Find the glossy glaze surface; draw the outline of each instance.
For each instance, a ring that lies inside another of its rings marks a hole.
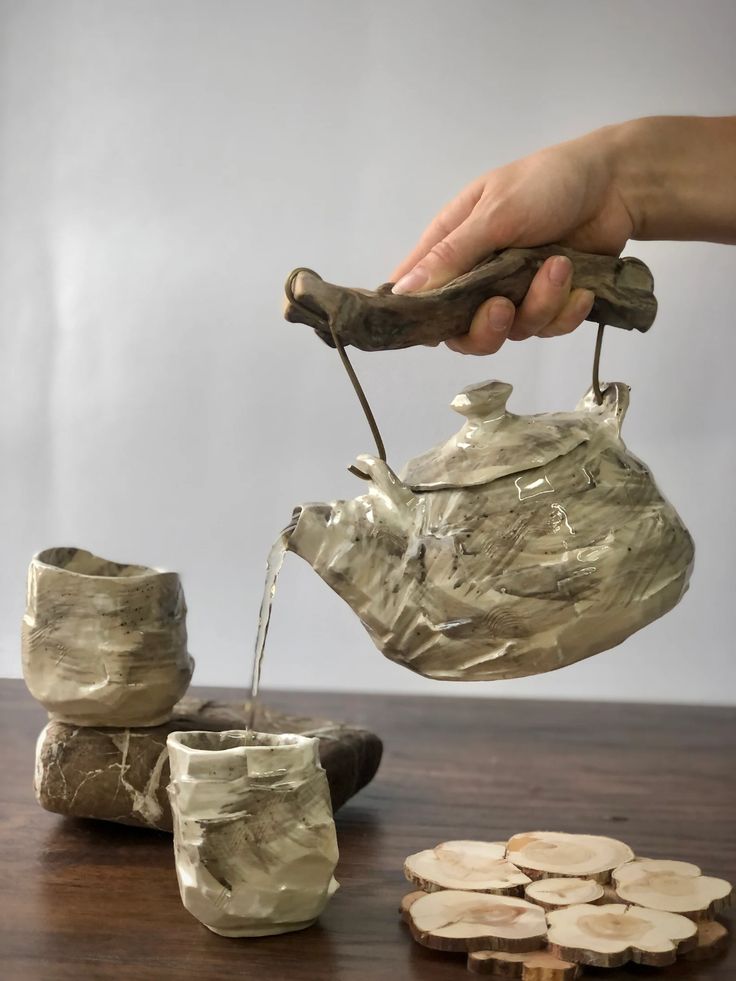
[[[520,677],[559,668],[614,646],[676,605],[687,588],[694,555],[693,541],[676,512],[659,491],[646,465],[629,452],[619,434],[630,396],[626,384],[609,384],[600,407],[589,390],[573,412],[518,417],[505,409],[512,386],[494,381],[467,388],[451,404],[466,420],[459,434],[408,463],[400,480],[380,459],[360,456],[360,466],[372,476],[367,492],[352,500],[297,508],[289,543],[358,614],[379,649],[389,658],[427,677],[451,680],[485,680]]]
[[[337,888],[333,873],[339,856],[327,778],[319,762],[317,739],[293,734],[268,734],[242,730],[218,732],[172,732],[167,739],[172,777],[169,789],[173,818],[175,863],[182,901],[187,910],[212,931],[226,936],[259,937],[300,930],[314,923]]]
[[[152,726],[164,723],[191,680],[194,663],[187,650],[186,603],[178,574],[110,561],[78,548],[50,548],[36,555],[29,566],[26,609],[22,625],[22,656],[25,684],[55,720],[83,726]]]

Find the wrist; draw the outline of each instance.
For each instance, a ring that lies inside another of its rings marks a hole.
[[[594,150],[598,155],[605,170],[608,188],[618,197],[629,216],[632,229],[629,238],[638,239],[653,237],[646,232],[651,228],[656,210],[656,194],[661,191],[664,176],[651,149],[651,119],[644,118],[606,126],[590,134]]]
[[[641,118],[600,130],[591,135],[600,141],[602,156],[609,170],[611,185],[624,205],[631,219],[633,239],[692,240],[723,242],[736,242],[736,195],[733,191],[733,175],[736,171],[736,117],[716,118],[659,116]]]

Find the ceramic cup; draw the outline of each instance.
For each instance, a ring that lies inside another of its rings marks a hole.
[[[186,604],[178,574],[113,562],[76,548],[52,548],[36,554],[29,567],[26,610],[22,627],[22,656],[25,681],[32,694],[44,705],[52,719],[83,726],[154,726],[169,720],[173,706],[185,692],[191,679],[194,663],[187,651]]]
[[[182,902],[187,910],[213,932],[230,937],[254,937],[272,935],[303,929],[315,921],[338,886],[332,874],[339,859],[327,778],[318,760],[318,739],[299,735],[234,730],[221,732],[172,732],[167,739],[172,777],[169,792],[173,814],[175,862]]]

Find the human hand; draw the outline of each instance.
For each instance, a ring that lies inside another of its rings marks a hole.
[[[615,127],[609,127],[570,142],[548,148],[486,174],[471,183],[435,217],[407,258],[393,271],[394,293],[407,293],[439,287],[466,272],[491,253],[510,246],[528,247],[556,242],[593,253],[618,255],[635,228],[615,178]],[[592,290],[571,288],[572,264],[566,256],[552,256],[542,265],[518,309],[505,297],[493,297],[482,304],[475,313],[468,334],[446,341],[449,348],[466,354],[489,354],[497,352],[506,339],[519,340],[532,336],[550,337],[572,332],[587,316],[595,299]]]

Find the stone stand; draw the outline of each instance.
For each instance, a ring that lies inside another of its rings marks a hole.
[[[37,746],[34,787],[38,801],[46,810],[69,816],[99,819],[172,832],[172,817],[166,789],[170,781],[169,760],[166,742],[169,732],[197,730],[221,731],[246,727],[245,706],[241,703],[224,703],[185,697],[175,707],[172,719],[164,725],[147,728],[114,728],[86,727],[51,721],[40,734]],[[379,738],[369,731],[326,720],[288,716],[260,706],[258,716],[258,731],[272,733],[295,733],[319,738],[319,757],[328,779],[334,812],[370,781],[377,771],[382,753],[382,744]]]

